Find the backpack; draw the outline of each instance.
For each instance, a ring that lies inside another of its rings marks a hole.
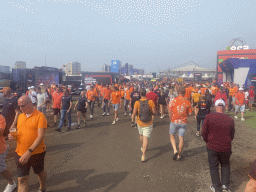
[[[150,109],[148,102],[149,101],[148,99],[144,101],[139,100],[140,106],[139,113],[140,121],[144,122],[148,122],[151,121],[152,117]]]

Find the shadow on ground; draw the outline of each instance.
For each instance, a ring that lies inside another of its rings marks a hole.
[[[54,188],[52,189],[54,190],[46,190],[49,192],[84,192],[91,191],[105,187],[108,187],[103,191],[107,192],[112,190],[121,182],[126,178],[129,172],[114,172],[101,174],[89,177],[89,175],[90,175],[96,171],[95,169],[91,169],[89,170],[77,170],[69,171],[53,175],[49,178],[47,180],[47,188]],[[35,190],[39,188],[39,184],[35,184],[30,186],[30,190]],[[57,188],[57,185],[59,189],[54,189],[55,188]]]

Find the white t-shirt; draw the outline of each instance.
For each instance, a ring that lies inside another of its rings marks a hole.
[[[245,93],[245,99],[248,99],[249,97],[249,92],[247,90]]]
[[[37,97],[37,106],[40,106],[44,101],[47,97],[47,95],[48,94],[44,93],[39,94],[38,92]],[[46,104],[45,104],[41,107],[46,107]]]
[[[33,103],[37,103],[37,93],[35,91],[31,91],[33,92],[29,93],[29,96],[32,102]]]

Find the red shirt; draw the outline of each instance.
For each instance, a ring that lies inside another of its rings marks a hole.
[[[255,97],[255,93],[251,88],[249,91],[249,96],[253,98]]]
[[[62,91],[61,93],[54,92],[52,97],[53,101],[53,108],[57,108],[60,109],[61,99],[63,95]]]
[[[158,98],[157,94],[151,91],[152,92],[150,92],[146,94],[146,98],[153,101],[156,106]]]

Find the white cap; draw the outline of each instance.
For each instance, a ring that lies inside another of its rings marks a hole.
[[[218,99],[217,101],[216,99],[215,106],[225,106],[225,104],[224,100],[220,99]]]
[[[35,87],[33,86],[31,86],[30,89],[35,89]]]
[[[40,86],[43,86],[45,84],[41,83],[40,82]]]
[[[196,87],[199,87],[201,85],[197,84]]]
[[[222,85],[221,83],[221,87],[224,87],[223,83]]]
[[[205,85],[202,86],[205,88],[207,88],[207,86]]]
[[[243,88],[239,88],[239,91],[243,91],[244,89]]]
[[[28,90],[32,88],[30,87],[28,87]]]

